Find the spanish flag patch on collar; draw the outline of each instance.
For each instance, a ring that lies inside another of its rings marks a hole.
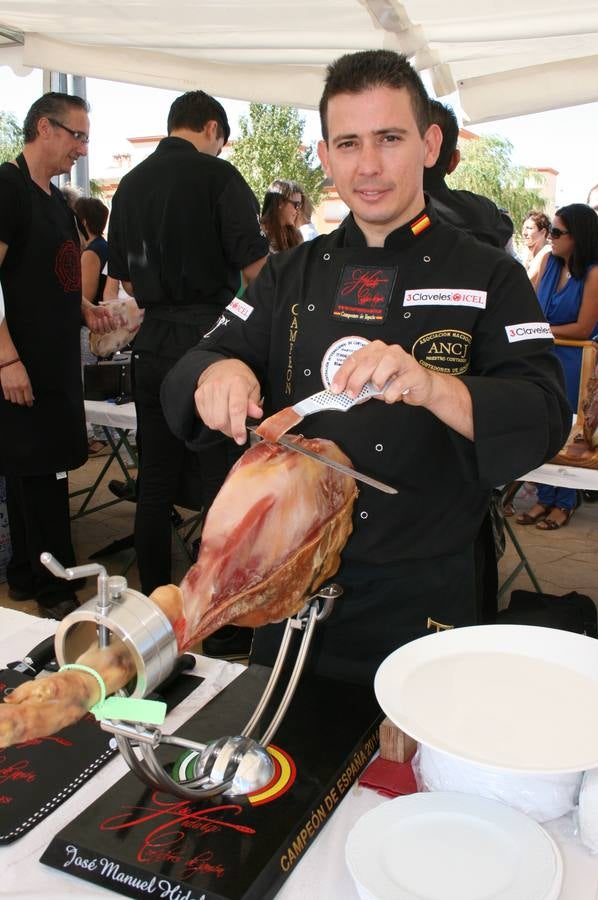
[[[424,213],[410,225],[413,236],[417,236],[425,230],[431,225],[431,221],[428,215]]]

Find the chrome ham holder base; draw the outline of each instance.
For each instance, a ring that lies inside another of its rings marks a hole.
[[[188,800],[197,801],[218,795],[235,796],[250,794],[266,786],[274,778],[275,768],[267,749],[283,719],[291,702],[301,675],[316,625],[328,618],[338,597],[342,596],[342,588],[336,584],[329,584],[309,598],[298,613],[287,620],[277,657],[261,697],[251,717],[239,735],[218,738],[205,744],[166,734],[155,726],[116,720],[103,720],[100,728],[113,734],[121,753],[131,770],[150,786]],[[104,566],[95,563],[66,569],[48,553],[43,553],[40,560],[55,576],[70,580],[97,575],[98,594],[60,622],[55,637],[55,652],[59,665],[74,663],[93,642],[95,633],[100,648],[108,647],[113,636],[120,639],[132,654],[136,667],[136,678],[119,695],[141,699],[152,692],[171,672],[178,655],[178,647],[173,629],[165,614],[145,595],[128,587],[126,579],[121,576],[109,576]],[[259,738],[254,737],[277,686],[287,659],[294,630],[303,633],[291,672],[281,698],[267,726]],[[173,765],[174,779],[165,769],[155,753],[160,745],[172,745],[185,751]]]

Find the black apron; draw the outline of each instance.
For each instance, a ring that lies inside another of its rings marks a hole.
[[[19,243],[9,247],[1,271],[8,328],[19,356],[26,367],[32,386],[34,401],[32,408],[5,401],[0,395],[0,472],[6,475],[38,475],[70,470],[80,466],[88,459],[81,372],[79,334],[81,323],[81,286],[80,247],[74,217],[57,188],[51,185],[51,195],[46,194],[30,177],[24,156],[17,157],[23,187],[22,196],[26,211],[25,220],[29,220],[28,232]]]

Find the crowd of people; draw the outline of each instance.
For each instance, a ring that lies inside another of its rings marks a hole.
[[[246,418],[258,419],[322,389],[322,361],[337,353],[330,389],[356,395],[368,380],[383,390],[381,398],[355,408],[348,417],[325,413],[302,425],[302,432],[336,440],[358,468],[399,486],[397,498],[362,489],[339,575],[345,598],[318,633],[310,665],[321,674],[357,681],[370,681],[377,665],[395,647],[424,633],[429,619],[450,627],[491,620],[496,601],[496,566],[489,517],[491,490],[550,459],[564,445],[579,379],[578,353],[561,367],[552,338],[591,338],[598,322],[598,217],[592,208],[598,187],[591,188],[587,202],[559,209],[551,222],[542,211],[529,211],[521,233],[528,257],[522,266],[512,255],[513,224],[507,213],[483,196],[448,188],[445,178],[459,165],[458,123],[451,109],[428,97],[420,79],[404,57],[386,50],[344,55],[329,67],[320,108],[323,139],[317,147],[323,167],[350,211],[338,229],[320,237],[312,221],[313,206],[301,184],[275,177],[259,205],[245,179],[220,153],[231,132],[224,106],[201,90],[184,93],[171,104],[165,137],[151,155],[123,177],[112,201],[107,242],[104,236],[108,210],[100,200],[77,198],[72,209],[51,181],[87,152],[90,123],[86,101],[65,94],[47,93],[32,106],[25,123],[23,153],[0,168],[0,281],[4,295],[0,337],[0,472],[6,475],[13,555],[7,574],[11,598],[35,598],[44,613],[58,619],[77,607],[76,584],[58,580],[40,565],[39,554],[47,549],[65,565],[74,565],[68,506],[68,471],[82,465],[96,444],[86,430],[81,383],[81,346],[88,353],[89,331],[109,332],[119,325],[102,301],[121,286],[145,312],[131,351],[139,453],[134,538],[142,591],[147,594],[171,580],[171,513],[175,503],[205,513],[247,441]],[[569,500],[560,494],[544,498],[519,521],[552,530],[568,522]],[[252,660],[271,664],[279,638],[278,626],[266,626],[253,637]],[[223,657],[240,636],[249,645],[251,634],[230,628],[214,636],[211,651]],[[511,339],[509,330],[520,327],[526,336]],[[200,469],[199,490],[188,472]]]

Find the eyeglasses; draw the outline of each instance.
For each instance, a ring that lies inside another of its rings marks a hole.
[[[565,235],[568,235],[570,232],[559,229],[561,228],[551,226],[549,230],[550,236],[557,239]]]
[[[53,125],[61,128],[69,133],[73,137],[75,141],[82,143],[86,145],[89,143],[89,136],[85,132],[74,130],[55,119],[48,117],[48,121]]]
[[[300,201],[294,201],[290,199],[289,198],[286,202],[294,206],[295,210],[298,211],[302,208],[304,202]]]

